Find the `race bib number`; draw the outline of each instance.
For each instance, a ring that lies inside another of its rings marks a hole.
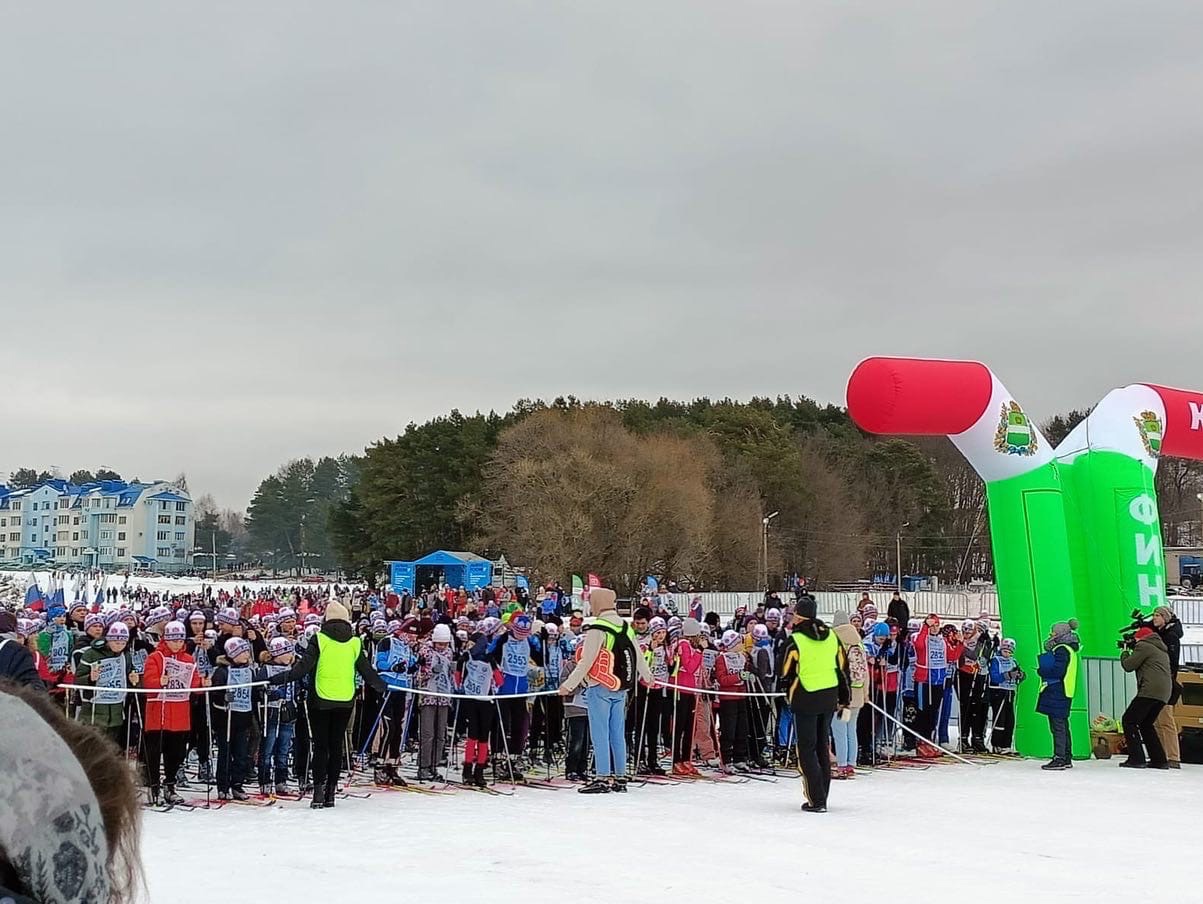
[[[525,640],[511,640],[502,645],[501,669],[504,675],[523,677],[527,675],[529,660],[529,643]]]
[[[654,678],[659,682],[666,682],[669,675],[669,667],[666,650],[662,646],[656,648],[653,652],[653,657],[651,665],[651,670]]]
[[[127,696],[124,689],[127,681],[127,676],[125,672],[126,660],[123,655],[101,660],[98,664],[98,676],[95,683],[97,688],[102,688],[95,693],[93,703],[100,705],[109,705],[122,703]]]
[[[391,638],[386,662],[388,671],[394,670],[398,664],[408,665],[411,658],[411,651],[407,644],[397,638]]]
[[[138,649],[131,651],[131,658],[134,669],[138,674],[143,674],[148,654],[145,650]]]
[[[232,688],[229,692],[229,709],[234,712],[246,713],[252,710],[252,689],[249,685],[253,677],[253,669],[245,667],[233,667],[228,669],[228,683],[232,685],[248,685]]]
[[[745,657],[743,653],[735,652],[726,652],[723,656],[726,667],[730,672],[739,673],[744,670],[745,661]]]
[[[486,696],[491,693],[493,682],[493,670],[489,663],[481,661],[473,660],[467,663],[464,677],[463,688],[464,693],[473,696]]]
[[[57,672],[65,668],[70,654],[71,640],[70,632],[63,627],[53,633],[47,659],[50,670]]]
[[[158,698],[160,702],[186,702],[190,696],[188,689],[190,689],[195,668],[195,664],[181,662],[174,659],[164,659],[164,664],[162,676],[165,690]]]
[[[713,671],[719,655],[719,651],[709,648],[702,652],[702,663],[704,670],[708,672]]]

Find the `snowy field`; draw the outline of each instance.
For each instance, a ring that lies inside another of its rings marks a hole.
[[[881,772],[834,784],[827,815],[802,814],[800,783],[784,776],[775,784],[646,786],[621,795],[584,796],[570,790],[520,789],[512,799],[463,791],[445,797],[383,791],[366,800],[340,800],[334,810],[310,811],[305,803],[290,802],[274,808],[229,807],[225,810],[144,814],[143,845],[151,901],[211,904],[215,894],[250,901],[470,900],[514,904],[561,899],[624,904],[734,900],[835,902],[878,899],[873,889],[887,889],[889,902],[929,902],[964,896],[952,890],[958,882],[973,903],[1065,900],[1199,901],[1195,840],[1203,804],[1203,767],[1184,766],[1180,773],[1122,770],[1112,761],[1079,762],[1070,773],[1043,773],[1035,761]]]

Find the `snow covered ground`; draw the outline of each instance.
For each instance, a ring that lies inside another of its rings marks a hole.
[[[890,902],[936,902],[959,882],[973,903],[1069,900],[1200,900],[1195,838],[1203,801],[1203,767],[1184,766],[1180,772],[1123,771],[1114,760],[1078,763],[1070,773],[1042,773],[1036,761],[881,772],[834,784],[827,815],[802,814],[799,781],[783,777],[775,784],[646,786],[619,797],[521,788],[512,799],[461,792],[446,797],[384,791],[367,800],[342,800],[334,810],[310,811],[305,802],[260,809],[234,806],[215,811],[146,813],[142,845],[151,901],[210,904],[216,896],[252,901],[470,900],[501,904],[561,899],[628,904],[730,900],[835,902],[876,899],[874,889],[887,889]]]

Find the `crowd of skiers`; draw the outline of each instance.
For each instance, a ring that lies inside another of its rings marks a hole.
[[[173,597],[139,591],[19,615],[13,634],[31,652],[40,680],[74,717],[94,726],[144,761],[150,799],[176,803],[185,760],[192,755],[199,780],[215,784],[219,799],[248,797],[248,783],[264,794],[306,792],[316,782],[329,798],[345,760],[345,748],[333,737],[315,765],[314,730],[349,736],[352,749],[370,759],[376,782],[400,783],[399,765],[407,746],[416,746],[419,780],[440,780],[449,741],[463,748],[461,781],[484,785],[486,765],[508,780],[534,765],[562,761],[566,778],[585,784],[591,770],[582,676],[573,676],[576,650],[585,626],[582,612],[552,587],[531,596],[507,591],[469,594],[442,588],[411,598],[347,590],[339,603],[298,590],[223,591]],[[700,767],[723,773],[770,769],[791,759],[793,740],[790,709],[779,696],[793,615],[776,608],[739,609],[725,627],[717,614],[680,618],[664,598],[648,597],[630,619],[641,658],[653,680],[640,682],[624,715],[630,762],[613,765],[616,778],[626,774],[696,776]],[[836,615],[834,628],[847,657],[851,697],[830,729],[836,778],[851,778],[855,766],[891,754],[899,738],[869,700],[934,742],[917,746],[922,756],[946,738],[950,701],[958,696],[969,749],[982,749],[988,706],[994,709],[995,747],[1009,747],[1010,703],[1021,673],[1013,659],[1013,645],[993,640],[986,624],[938,628],[934,616],[903,629],[888,617],[881,621],[867,597],[854,613]],[[314,702],[321,694],[299,664],[320,645],[319,631],[340,639],[358,636],[367,668],[358,673],[353,699],[333,728]],[[523,696],[558,689],[561,683],[582,685],[575,695]],[[130,688],[176,692],[125,694]],[[407,687],[431,692],[414,698]]]

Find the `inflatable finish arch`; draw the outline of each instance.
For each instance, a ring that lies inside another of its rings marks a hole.
[[[1154,480],[1157,458],[1162,454],[1203,460],[1203,394],[1139,383],[1110,392],[1056,450],[1052,449],[1018,402],[986,366],[976,362],[874,357],[856,366],[846,391],[850,416],[863,430],[884,435],[947,435],[985,482],[1003,629],[1018,642],[1017,656],[1030,672],[1017,697],[1016,749],[1025,754],[1043,756],[1051,753],[1051,740],[1044,721],[1033,714],[1039,685],[1033,664],[1053,622],[1079,618],[1083,657],[1117,658],[1115,642],[1133,607],[1148,611],[1165,601],[1166,584]],[[1074,751],[1080,757],[1090,753],[1084,681],[1079,681],[1071,716]]]

